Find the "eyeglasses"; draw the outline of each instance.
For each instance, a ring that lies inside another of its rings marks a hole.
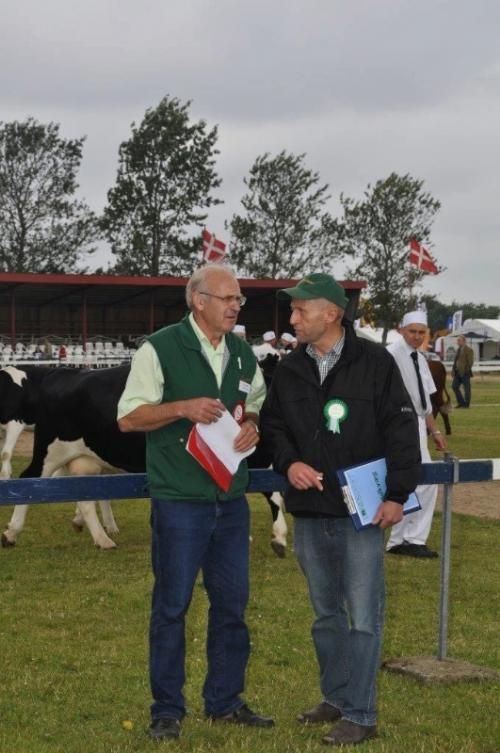
[[[242,307],[244,306],[247,300],[246,296],[240,295],[235,295],[221,296],[207,292],[203,291],[198,292],[202,294],[211,297],[216,298],[224,302],[225,305],[229,305],[235,303]]]

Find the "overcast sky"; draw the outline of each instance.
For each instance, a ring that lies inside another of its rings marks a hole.
[[[223,223],[237,210],[244,191],[243,178],[258,155],[268,152],[306,153],[306,164],[330,184],[332,214],[339,214],[338,194],[360,198],[367,184],[387,177],[393,171],[424,180],[424,188],[443,204],[433,226],[431,250],[446,272],[425,278],[423,292],[434,294],[444,303],[455,301],[500,305],[500,0],[179,0],[0,0],[0,120],[5,122],[32,116],[41,122],[58,122],[65,137],[87,136],[80,176],[80,194],[97,213],[104,207],[107,192],[115,180],[119,144],[130,136],[130,122],[140,123],[147,108],[156,106],[165,94],[192,101],[191,116],[219,126],[218,172],[223,181],[218,195],[225,203],[211,211],[206,226],[224,239]],[[103,264],[111,257],[102,253],[95,263]],[[335,272],[342,279],[344,270],[341,264]]]

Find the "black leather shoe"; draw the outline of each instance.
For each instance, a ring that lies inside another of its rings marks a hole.
[[[160,718],[153,721],[149,729],[149,735],[152,739],[159,740],[171,738],[179,738],[181,727],[180,721],[174,718]]]
[[[412,545],[417,548],[417,552],[414,556],[426,558],[439,558],[438,552],[430,549],[425,545]]]
[[[340,746],[343,745],[357,745],[362,743],[367,740],[377,737],[377,730],[376,726],[368,726],[360,725],[345,719],[343,719],[334,726],[330,732],[322,738],[323,742],[327,744]]]
[[[438,558],[438,553],[430,549],[425,545],[404,542],[401,544],[393,547],[387,550],[387,553],[420,558]]]
[[[271,718],[261,716],[254,712],[245,704],[239,708],[225,715],[217,716],[208,715],[212,721],[230,723],[240,725],[253,727],[268,728],[274,726],[274,720]]]
[[[341,713],[339,709],[333,705],[323,700],[321,703],[310,709],[300,714],[296,717],[298,722],[305,724],[328,722],[333,723],[341,718]]]

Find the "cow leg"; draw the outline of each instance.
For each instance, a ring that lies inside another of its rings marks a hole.
[[[1,539],[1,546],[5,548],[15,546],[17,537],[17,535],[21,533],[24,527],[24,524],[28,508],[28,505],[16,505],[15,507],[7,528],[2,534]]]
[[[75,509],[75,513],[74,517],[72,521],[72,525],[74,529],[77,533],[81,533],[83,530],[85,521],[84,520],[78,504],[77,502]]]
[[[99,505],[102,519],[104,527],[109,534],[115,534],[119,533],[119,529],[115,520],[112,509],[111,502],[108,500],[99,500]]]
[[[119,529],[113,515],[111,504],[109,500],[99,500],[98,502],[101,514],[103,525],[108,534],[114,534],[119,533]],[[80,532],[82,531],[85,523],[82,513],[78,504],[76,506],[75,515],[72,522],[75,531]]]
[[[115,543],[106,533],[98,517],[95,502],[78,502],[79,512],[89,530],[94,542],[95,546],[101,549],[112,549],[116,547]],[[69,462],[66,467],[67,472],[71,475],[99,475],[101,471],[101,466],[97,461],[88,457],[82,456]]]
[[[99,507],[101,511],[101,516],[104,527],[108,533],[119,533],[120,531],[117,525],[109,499],[99,499]],[[71,522],[76,532],[81,533],[85,524],[79,505],[77,503],[75,511],[75,516]]]
[[[0,478],[7,479],[11,478],[12,472],[11,459],[15,446],[20,435],[25,427],[25,425],[22,421],[14,420],[7,423],[5,429],[5,439],[1,454],[1,459]]]
[[[270,507],[273,520],[271,546],[274,552],[278,557],[283,558],[286,556],[287,541],[287,525],[283,510],[283,500],[280,493],[275,492],[272,494],[268,493],[264,493]]]
[[[5,433],[5,440],[1,456],[2,463],[0,473],[0,478],[6,479],[11,477],[12,473],[11,459],[17,441],[26,425],[21,421],[14,420],[7,423]],[[28,509],[28,505],[16,505],[7,528],[1,535],[1,546],[5,548],[15,546],[17,537],[23,530]]]
[[[106,550],[116,548],[115,542],[106,534],[98,517],[96,507],[96,503],[92,501],[82,502],[78,502],[78,506],[83,519],[88,528],[93,539],[96,547]]]

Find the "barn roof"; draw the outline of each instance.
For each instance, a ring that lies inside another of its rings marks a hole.
[[[80,304],[84,295],[88,305],[98,305],[115,306],[148,303],[153,295],[155,302],[165,304],[177,302],[184,297],[184,291],[188,278],[184,277],[135,277],[99,275],[32,274],[26,273],[4,272],[0,274],[0,304],[9,304],[14,298],[16,305],[25,303],[42,306],[55,303]],[[291,287],[298,282],[290,279],[276,280],[253,280],[240,278],[239,282],[242,290],[248,298],[250,303],[281,288]],[[348,280],[341,283],[348,293],[358,295],[360,290],[366,287],[366,282]]]
[[[151,332],[155,321],[155,310],[172,311],[173,320],[178,320],[178,311],[184,308],[185,286],[189,278],[172,276],[154,277],[122,276],[87,274],[56,274],[0,273],[0,308],[4,313],[2,317],[7,334],[14,341],[16,337],[16,311],[24,307],[73,307],[81,312],[83,341],[87,340],[86,311],[92,307],[105,309],[118,308],[148,307],[150,311]],[[239,278],[240,286],[248,301],[240,319],[257,322],[264,312],[272,312],[273,320],[277,324],[279,319],[287,320],[288,304],[277,302],[275,292],[280,288],[292,287],[297,283],[297,279],[253,279]],[[349,304],[346,313],[350,319],[354,319],[360,293],[367,282],[347,280],[340,283],[344,288],[349,299]]]
[[[149,300],[152,292],[159,291],[162,296],[176,300],[184,297],[184,291],[188,278],[171,276],[153,277],[99,275],[8,273],[0,273],[0,304],[10,302],[13,293],[17,302],[22,303],[24,299],[31,304],[47,304],[59,301],[80,303],[84,292],[89,304],[97,304],[120,305],[140,299]],[[292,287],[298,281],[290,279],[251,279],[239,278],[240,286],[249,299],[260,297],[264,293],[273,292],[280,288]],[[350,293],[357,293],[367,285],[364,281],[348,281],[339,282]]]

